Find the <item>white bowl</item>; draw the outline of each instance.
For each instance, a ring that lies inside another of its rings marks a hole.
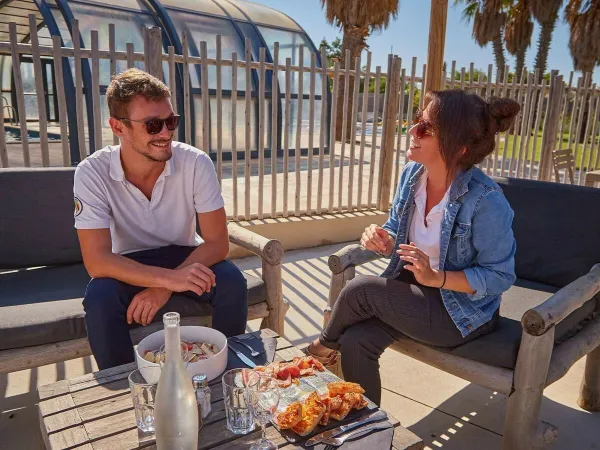
[[[191,378],[194,374],[202,373],[207,375],[209,381],[219,376],[226,368],[228,359],[227,338],[220,332],[211,328],[199,326],[180,326],[180,332],[181,340],[199,342],[213,343],[220,350],[215,356],[192,363],[187,363],[187,371]],[[160,330],[142,339],[138,345],[136,351],[136,360],[138,368],[159,366],[159,364],[150,362],[144,359],[143,355],[150,350],[154,351],[159,350],[164,343],[164,330]]]

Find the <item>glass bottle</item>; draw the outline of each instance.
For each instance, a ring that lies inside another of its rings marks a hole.
[[[184,365],[181,355],[180,340],[180,314],[173,312],[163,315],[165,341],[166,359],[159,379],[155,404],[155,430],[157,450],[196,450],[198,443],[198,409],[193,385]]]

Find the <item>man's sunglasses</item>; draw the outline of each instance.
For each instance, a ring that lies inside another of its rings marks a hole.
[[[179,115],[174,115],[164,119],[157,118],[153,118],[143,121],[139,121],[133,120],[126,118],[121,118],[117,120],[126,121],[140,123],[144,124],[145,127],[148,134],[153,135],[160,133],[165,125],[170,132],[176,130],[179,125],[180,117]]]
[[[422,139],[426,136],[434,136],[436,135],[432,125],[428,120],[423,119],[423,115],[422,110],[419,109],[416,114],[414,120],[413,124],[413,128],[415,135],[418,139]]]

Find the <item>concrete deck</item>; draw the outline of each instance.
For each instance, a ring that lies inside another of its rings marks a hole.
[[[407,427],[424,439],[427,449],[482,449],[489,450],[500,449],[506,402],[504,396],[472,384],[390,350],[384,353],[381,362],[383,385],[383,407],[396,416]],[[97,370],[93,358],[83,358],[45,367],[0,376],[0,449],[36,449],[42,446],[38,429],[36,387],[63,379],[75,377]],[[316,336],[321,329],[322,311],[326,304],[329,276],[326,257],[343,246],[335,245],[286,253],[283,275],[283,292],[291,306],[286,318],[286,337],[295,344],[305,343]],[[559,381],[546,390],[542,408],[542,419],[559,427],[559,438],[552,448],[563,450],[587,450],[600,448],[600,413],[590,414],[575,404],[583,372],[582,359]],[[235,261],[243,269],[256,274],[260,273],[260,262],[256,257]],[[377,261],[358,269],[359,273],[377,275],[385,268],[384,261]],[[248,325],[249,330],[256,330],[259,322],[253,321]]]

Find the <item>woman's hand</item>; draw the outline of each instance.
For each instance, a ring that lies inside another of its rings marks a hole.
[[[394,243],[389,233],[384,229],[376,224],[372,224],[366,228],[361,238],[360,243],[362,247],[368,250],[381,253],[387,256],[391,255]]]
[[[425,286],[439,288],[442,286],[444,279],[443,271],[435,270],[431,268],[429,255],[417,247],[411,241],[410,245],[400,244],[397,252],[402,260],[408,263],[403,268],[410,271],[414,274],[416,281]]]

